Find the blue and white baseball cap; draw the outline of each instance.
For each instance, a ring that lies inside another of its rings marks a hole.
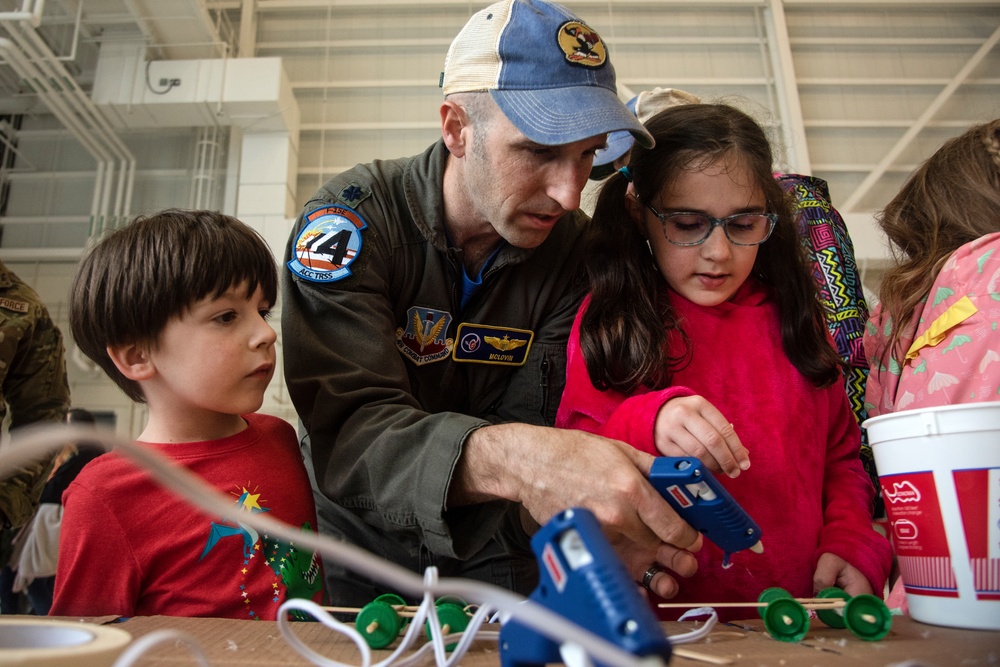
[[[606,147],[595,152],[593,167],[598,167],[612,163],[630,150],[634,142],[634,139],[631,133],[624,131],[616,131],[608,134]],[[626,103],[627,108],[636,114],[636,104],[638,97],[637,95]]]
[[[627,106],[636,116],[643,125],[656,114],[668,108],[685,104],[695,104],[700,103],[700,98],[688,92],[678,89],[657,87],[651,90],[644,91],[627,102]],[[593,168],[611,164],[631,149],[634,140],[632,135],[627,132],[614,132],[608,135],[606,148],[596,151]]]
[[[529,139],[543,145],[561,145],[616,131],[627,131],[644,146],[652,147],[653,139],[617,95],[615,71],[608,57],[606,45],[597,33],[566,8],[543,0],[503,0],[474,14],[452,43],[446,56],[441,85],[446,96],[455,93],[488,91],[506,117]]]

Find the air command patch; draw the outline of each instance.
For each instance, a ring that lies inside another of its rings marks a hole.
[[[286,264],[293,273],[309,281],[324,283],[338,281],[351,275],[350,266],[360,253],[362,245],[361,231],[368,226],[361,216],[351,208],[331,204],[314,210],[303,217],[306,223],[296,239],[293,259]]]
[[[452,317],[450,313],[430,308],[414,306],[407,310],[407,323],[405,328],[398,328],[396,332],[398,349],[415,364],[420,365],[439,361],[448,357],[454,345],[454,339],[446,338]]]
[[[525,363],[533,338],[533,331],[478,324],[461,323],[456,333],[457,344],[454,349],[453,358],[456,362],[478,363],[500,365],[520,366]]]

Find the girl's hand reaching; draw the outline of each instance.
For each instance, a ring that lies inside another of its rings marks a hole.
[[[818,592],[828,587],[837,586],[844,590],[850,596],[873,593],[873,589],[865,576],[856,568],[835,554],[827,552],[822,554],[818,560],[814,576],[814,591]]]
[[[731,477],[735,477],[750,466],[748,450],[743,446],[732,424],[709,402],[701,396],[687,396],[670,399],[659,409],[654,427],[654,437],[657,450],[663,456],[692,456],[697,458],[714,473],[722,472]]]

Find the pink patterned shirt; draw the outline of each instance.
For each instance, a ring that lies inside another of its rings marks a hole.
[[[917,312],[901,338],[901,348],[910,353],[897,351],[883,359],[883,352],[895,325],[889,317],[883,321],[881,307],[876,308],[866,327],[864,346],[871,368],[866,390],[866,404],[869,417],[910,409],[974,402],[1000,401],[1000,333],[997,329],[1000,321],[1000,233],[992,233],[958,248],[942,268],[921,310]]]

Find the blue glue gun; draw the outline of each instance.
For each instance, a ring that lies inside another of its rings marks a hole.
[[[648,479],[654,487],[689,524],[703,534],[724,552],[724,566],[728,567],[731,554],[747,548],[758,553],[763,551],[760,528],[696,457],[659,457],[654,460]]]
[[[665,665],[671,657],[670,643],[649,605],[604,536],[594,515],[587,509],[573,508],[554,516],[532,537],[532,546],[539,564],[539,585],[528,598],[638,657],[660,658]],[[561,644],[513,619],[502,625],[499,639],[501,667],[541,667],[547,664],[566,662],[561,651]],[[614,667],[596,661],[597,666]]]

